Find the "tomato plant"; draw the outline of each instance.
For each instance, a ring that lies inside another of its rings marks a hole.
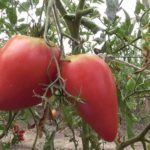
[[[35,127],[37,129],[35,141],[33,141],[32,149],[68,149],[98,150],[107,148],[121,150],[129,146],[135,149],[149,149],[150,141],[148,134],[150,127],[150,105],[149,107],[150,99],[150,47],[149,43],[150,31],[150,4],[148,0],[134,1],[130,3],[124,0],[78,0],[53,0],[45,1],[41,0],[11,1],[6,1],[0,0],[0,45],[4,45],[5,42],[14,35],[18,34],[36,37],[44,37],[44,41],[38,38],[31,38],[22,36],[18,36],[8,41],[4,47],[0,49],[0,110],[8,110],[10,112],[0,111],[0,138],[2,141],[3,149],[11,149],[12,144],[8,141],[2,138],[13,133],[8,130],[13,130],[11,127],[14,121],[19,125],[23,123],[28,126],[25,130],[31,130]],[[48,47],[44,42],[52,41],[58,44],[61,49],[60,57],[63,63],[57,66],[57,77],[55,64],[53,61],[54,56],[48,50],[53,50],[59,64],[58,48],[51,44]],[[112,72],[115,77],[115,81],[117,86],[118,110],[118,115],[116,105],[112,98],[117,96]],[[37,138],[42,136],[44,132],[45,141],[40,143],[41,148],[36,144]],[[98,56],[85,57],[85,55],[78,56],[82,53],[95,54]],[[116,136],[116,138],[109,148],[109,143],[105,143],[100,137],[108,141],[113,141]],[[42,101],[43,103],[30,109],[23,109],[41,103],[41,99],[47,101]],[[64,141],[63,145],[57,140],[59,137]],[[118,122],[118,130],[117,137],[116,134],[117,126],[116,122]],[[15,134],[15,139],[19,139],[19,135]],[[16,109],[21,111],[11,112]],[[20,138],[23,140],[21,131]],[[66,56],[67,55],[77,55],[75,56]],[[27,144],[25,139],[23,143]],[[104,58],[103,62],[100,58]],[[111,69],[111,74],[108,64]],[[67,146],[65,148],[65,141]],[[119,119],[116,119],[117,115]]]
[[[52,58],[52,51],[53,51],[57,59],[59,58],[59,51],[57,47],[53,44],[50,48],[46,45],[43,39],[30,37],[26,36],[15,36],[9,40],[8,41],[1,49],[0,54],[0,110],[15,110],[25,108],[41,103],[41,99],[37,98],[35,94],[41,95],[44,94],[44,90],[45,86],[55,79],[57,72],[56,66],[54,61]],[[50,68],[48,69],[49,64]]]

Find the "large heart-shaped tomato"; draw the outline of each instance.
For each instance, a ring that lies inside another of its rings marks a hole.
[[[71,94],[74,96],[80,96],[84,101],[84,103],[77,103],[76,108],[80,115],[98,134],[100,136],[105,140],[108,141],[113,141],[115,138],[117,131],[117,100],[116,89],[114,79],[110,70],[106,63],[97,56],[93,55],[83,54],[79,54],[81,55],[75,55],[66,57],[66,60],[70,60],[68,61],[64,61],[62,64],[61,74],[63,79],[65,80],[66,90]]]
[[[26,36],[14,36],[14,37],[7,41],[7,43],[1,48],[0,53],[0,110],[16,110],[29,107],[40,103],[41,101],[42,100],[34,96],[34,92],[41,95],[45,92],[44,91],[45,85],[49,84],[50,82],[49,77],[54,80],[56,76],[57,72],[56,66],[54,61],[52,61],[52,50],[58,60],[60,52],[58,48],[54,46],[55,47],[48,47],[45,43],[43,39],[30,37]],[[48,69],[49,64],[50,65],[50,69],[48,71]]]

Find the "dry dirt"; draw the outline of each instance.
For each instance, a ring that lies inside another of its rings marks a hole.
[[[19,125],[20,129],[24,129],[25,131],[25,132],[24,136],[25,140],[18,144],[10,148],[12,149],[9,150],[31,150],[36,136],[36,128],[30,129],[27,128],[27,123],[23,122],[19,122],[21,121],[19,120],[20,121],[16,123]],[[58,130],[55,136],[54,144],[55,146],[55,150],[74,150],[74,144],[73,142],[69,142],[69,137],[64,136],[67,135],[68,135],[72,136],[71,131],[67,128],[64,129],[59,131]],[[101,146],[101,150],[116,150],[115,146],[116,146],[114,142],[109,143],[107,142],[102,142]],[[38,138],[36,145],[36,150],[43,150],[43,148],[45,141],[45,137],[43,134],[42,138]],[[76,139],[78,142],[78,150],[82,150],[82,144],[81,139],[79,136],[79,131],[76,131]],[[143,122],[139,122],[140,125],[134,128],[138,131],[138,133],[142,131],[145,127],[145,125],[144,120]],[[7,137],[6,137],[1,140],[0,141],[0,150],[2,150],[1,145],[2,142],[7,142],[11,141],[11,134],[9,133]],[[49,124],[49,122],[46,126],[50,133],[55,129],[53,124]],[[136,143],[135,146],[135,150],[143,150],[141,143]],[[130,147],[128,147],[123,150],[132,150],[132,148]],[[121,131],[125,131],[125,129],[121,129]],[[31,120],[32,124],[33,122],[32,121],[34,120]],[[28,120],[29,122],[31,121],[29,120]],[[149,136],[150,138],[150,135]]]
[[[55,137],[55,141],[54,142],[56,150],[74,150],[74,146],[73,142],[69,142],[69,138],[63,135],[66,135],[64,134],[71,135],[70,130],[66,128],[66,129],[63,130],[58,132],[57,133]],[[24,137],[25,137],[25,141],[22,142],[12,147],[11,150],[31,150],[32,148],[33,143],[35,139],[36,134],[36,130],[34,129],[29,129],[31,130],[26,130]],[[111,142],[111,143],[106,142],[100,145],[102,145],[102,150],[115,150],[115,143]],[[43,146],[45,141],[45,137],[43,135],[43,137],[38,139],[36,146],[36,150],[43,150]],[[78,150],[82,150],[81,138],[80,140],[79,135],[77,131],[76,133],[76,138],[78,141],[79,147],[78,145]],[[135,148],[135,150],[143,150],[143,149],[140,143],[136,143]],[[3,138],[3,141],[0,142],[6,141],[5,142],[10,140],[11,138],[11,136],[7,136],[6,138]],[[125,149],[123,150],[133,150],[129,147]],[[0,148],[0,150],[2,150],[2,148]]]

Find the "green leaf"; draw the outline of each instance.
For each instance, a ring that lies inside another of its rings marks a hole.
[[[28,120],[32,118],[32,115],[30,111],[28,110],[30,109],[26,109],[21,112],[21,117],[20,115],[21,118],[19,119],[24,120]],[[34,113],[35,113],[35,112],[34,111]]]
[[[5,20],[2,18],[0,18],[0,23],[1,25],[4,24]]]
[[[131,20],[129,15],[126,10],[123,9],[123,12],[124,10],[126,20],[125,21],[125,22],[128,27],[131,23],[131,21],[129,20]]]
[[[5,28],[5,32],[7,32],[8,36],[10,36],[15,33],[17,32],[14,30],[13,24],[9,23],[10,22],[5,22],[5,25],[4,23],[6,30]]]
[[[132,138],[134,135],[133,126],[136,121],[137,121],[132,113],[127,105],[126,106],[126,114],[127,128],[127,132],[128,138]]]
[[[140,1],[137,1],[135,10],[135,14],[139,14],[141,11],[142,9],[143,11],[145,7],[144,6]]]
[[[70,127],[73,123],[73,118],[71,117],[72,115],[72,107],[67,107],[63,105],[63,106],[62,110],[63,108],[62,113],[63,111],[62,115],[63,113],[63,118],[67,123],[67,125],[68,123]]]
[[[146,89],[150,88],[150,79],[146,79],[145,81],[144,79],[144,82],[138,85],[137,88],[138,89]]]
[[[129,117],[127,117],[127,132],[128,138],[132,138],[134,136],[133,127],[132,119]]]
[[[117,36],[119,36],[123,41],[124,37],[126,37],[125,30],[124,31],[123,27],[119,27],[121,28],[118,28],[117,33],[116,32]]]
[[[2,149],[5,150],[10,150],[11,144],[9,143],[2,143]]]
[[[42,8],[37,8],[35,14],[36,12],[36,16],[40,16],[42,13]]]
[[[136,81],[132,78],[128,80],[126,85],[126,89],[129,91],[133,91],[135,89]]]
[[[7,8],[6,10],[7,16],[9,19],[10,23],[14,25],[15,24],[17,23],[17,17],[16,8],[12,7],[11,8]]]
[[[39,2],[39,0],[32,0],[33,4],[37,5]]]
[[[27,1],[22,3],[21,3],[19,8],[18,9],[19,12],[26,11],[28,11],[30,7],[30,5],[31,5],[29,1]]]
[[[131,22],[131,20],[130,15],[127,13],[128,12],[123,9],[123,11],[125,15],[125,22],[122,23],[117,33],[120,34],[121,37],[124,37],[129,38],[126,36],[131,35],[131,33],[133,30],[134,26]]]
[[[7,6],[8,1],[4,0],[0,0],[0,9],[4,9],[8,7]]]
[[[122,116],[124,108],[126,104],[126,103],[127,102],[123,101],[123,97],[121,92],[122,91],[118,90],[118,99],[119,109],[121,113]]]
[[[103,17],[104,24],[107,24],[105,25],[110,24],[110,20],[105,17]]]
[[[150,144],[147,145],[147,150],[150,150]]]
[[[16,30],[20,31],[25,30],[30,26],[27,24],[21,24],[21,25],[16,27]]]

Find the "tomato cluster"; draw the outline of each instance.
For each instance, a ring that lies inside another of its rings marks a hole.
[[[36,93],[41,96],[44,92],[44,85],[47,85],[55,80],[57,75],[57,71],[56,64],[53,60],[53,55],[54,53],[59,65],[61,62],[61,68],[60,73],[65,82],[66,91],[74,97],[79,97],[83,101],[82,103],[78,102],[76,103],[75,108],[79,113],[79,114],[97,133],[102,138],[107,141],[112,141],[115,139],[117,132],[117,98],[115,82],[111,71],[106,63],[97,56],[89,54],[84,54],[68,56],[67,55],[65,59],[68,61],[60,61],[60,52],[59,48],[54,45],[50,47],[46,45],[43,39],[30,37],[26,36],[15,36],[8,41],[0,51],[0,110],[16,110],[25,108],[33,106],[37,104],[41,103],[41,99],[35,96],[35,92]],[[76,99],[68,98],[72,103]],[[52,112],[54,113],[57,117],[56,112]]]

